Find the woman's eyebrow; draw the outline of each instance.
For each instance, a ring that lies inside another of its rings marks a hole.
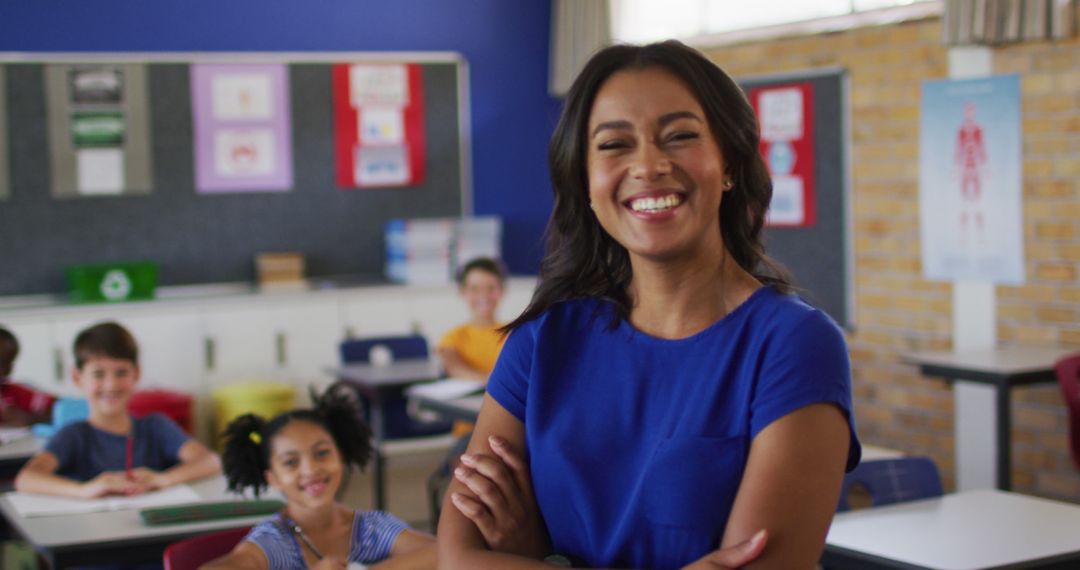
[[[681,119],[689,119],[704,123],[702,118],[696,114],[690,111],[676,111],[662,115],[658,121],[659,126],[663,127],[672,122]],[[593,138],[602,131],[607,130],[631,129],[632,125],[629,121],[623,120],[617,120],[601,123],[596,126],[591,135]]]
[[[678,111],[670,113],[661,116],[658,123],[661,127],[680,119],[691,119],[700,122],[705,122],[698,115],[690,111]]]
[[[628,121],[624,120],[615,120],[617,121],[612,121],[601,123],[594,129],[591,136],[594,137],[603,130],[609,130],[628,129],[632,128],[632,124]]]

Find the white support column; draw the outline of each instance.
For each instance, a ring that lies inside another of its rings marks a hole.
[[[955,433],[956,482],[958,491],[995,488],[997,457],[996,437],[997,413],[995,403],[996,390],[993,386],[956,379],[954,386],[955,410]],[[994,283],[970,282],[953,282],[953,312],[954,350],[988,349],[996,345],[996,296]],[[986,47],[955,47],[948,51],[949,77],[955,79],[982,77],[992,74],[992,50]]]

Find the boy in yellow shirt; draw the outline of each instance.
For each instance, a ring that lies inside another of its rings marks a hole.
[[[447,332],[438,343],[437,352],[448,375],[452,377],[473,379],[485,383],[494,366],[504,341],[504,336],[498,329],[504,324],[496,321],[496,311],[503,296],[506,276],[498,262],[489,258],[478,258],[470,261],[463,267],[458,276],[459,291],[469,308],[472,317],[469,322]]]

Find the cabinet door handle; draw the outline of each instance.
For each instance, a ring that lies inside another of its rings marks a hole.
[[[287,363],[287,338],[285,333],[277,332],[275,339],[277,360],[278,366],[285,366]]]
[[[211,337],[206,337],[204,345],[204,354],[206,370],[211,371],[215,368],[216,362],[216,347],[214,339]]]
[[[64,375],[65,369],[62,349],[54,347],[53,353],[55,382],[58,384],[62,384],[64,380]]]

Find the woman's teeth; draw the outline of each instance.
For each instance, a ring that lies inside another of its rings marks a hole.
[[[677,194],[672,194],[660,197],[648,197],[631,200],[629,205],[632,210],[636,212],[649,213],[658,213],[675,207],[682,203],[681,197]]]

